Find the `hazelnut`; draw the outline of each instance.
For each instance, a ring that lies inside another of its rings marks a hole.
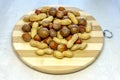
[[[59,46],[58,44],[57,50],[62,52],[66,50],[67,50],[67,46],[64,44],[60,44]]]
[[[83,18],[79,18],[81,19],[78,19],[78,24],[81,25],[86,26],[87,25],[87,21]]]
[[[49,35],[49,30],[46,28],[41,28],[38,30],[38,34],[42,39],[43,37],[43,39],[48,37]]]
[[[29,42],[31,39],[31,35],[27,33],[24,33],[22,36],[22,37],[25,42]]]
[[[85,32],[85,27],[83,25],[79,25],[79,32],[81,33]]]
[[[55,41],[51,41],[49,45],[51,49],[56,50],[57,50],[58,45]]]
[[[64,12],[62,11],[57,11],[56,16],[58,18],[63,18],[64,14]]]
[[[58,10],[62,11],[66,9],[64,7],[60,7],[59,6]]]
[[[55,16],[56,15],[57,9],[53,7],[51,7],[48,12],[50,14],[48,15]]]
[[[53,38],[49,37],[45,39],[44,38],[43,42],[48,44],[53,40],[51,39]]]
[[[41,13],[41,11],[37,9],[36,8],[35,12],[37,15]]]
[[[65,37],[69,36],[70,32],[70,31],[67,27],[63,27],[60,31],[60,34],[64,37]]]
[[[39,35],[37,34],[34,36],[34,40],[37,41],[41,41],[41,39]]]
[[[49,25],[49,29],[52,29],[53,27],[53,23],[50,23]]]
[[[32,29],[32,26],[33,22],[29,22],[28,26],[29,25]]]
[[[57,36],[57,32],[53,29],[50,29],[50,36],[52,37],[56,37]]]
[[[42,26],[45,27],[49,26],[50,22],[48,21],[42,21]]]
[[[67,13],[69,13],[65,10],[63,11],[65,16],[67,16]]]
[[[72,34],[78,33],[79,31],[79,29],[77,25],[73,26],[72,26],[71,30],[70,28]]]
[[[31,29],[30,25],[26,24],[25,23],[22,27],[23,32],[30,32],[31,30]]]
[[[69,41],[72,37],[72,35],[68,35],[70,36],[66,37],[66,40]]]
[[[60,23],[53,23],[53,28],[56,30],[60,30],[62,28]]]

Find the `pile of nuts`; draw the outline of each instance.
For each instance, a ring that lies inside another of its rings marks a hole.
[[[35,10],[34,14],[28,15],[30,16],[25,16],[23,20],[27,23],[22,26],[22,31],[24,32],[22,36],[23,40],[26,42],[30,42],[30,45],[33,47],[35,47],[39,49],[35,53],[41,56],[45,54],[52,55],[59,59],[63,59],[61,58],[66,57],[70,58],[74,56],[73,51],[86,49],[87,43],[83,42],[83,40],[86,40],[90,38],[90,36],[89,32],[91,32],[92,28],[91,23],[87,22],[86,18],[84,18],[80,16],[80,12],[73,10],[67,10],[63,7],[53,8],[55,7],[49,7],[47,6],[40,9]]]

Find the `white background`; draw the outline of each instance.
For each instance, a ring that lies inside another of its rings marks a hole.
[[[0,0],[0,80],[89,80],[120,80],[120,34],[120,0]],[[26,13],[34,9],[45,5],[68,5],[77,7],[84,10],[90,14],[94,16],[101,26],[103,30],[106,29],[107,29],[113,32],[114,36],[112,39],[109,39],[105,38],[104,46],[103,50],[100,55],[96,62],[87,68],[81,71],[75,73],[63,75],[52,75],[39,72],[36,71],[28,67],[21,62],[16,56],[11,45],[11,34],[15,24],[20,17]]]

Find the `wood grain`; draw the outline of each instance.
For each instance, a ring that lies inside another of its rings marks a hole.
[[[12,37],[12,41],[13,47],[15,51],[18,56],[25,64],[34,69],[38,71],[44,72],[47,73],[58,74],[62,74],[74,72],[81,70],[85,68],[95,61],[99,55],[102,49],[103,45],[103,33],[101,28],[97,21],[96,21],[94,17],[93,17],[89,14],[85,12],[84,11],[77,8],[71,7],[65,7],[68,9],[79,10],[79,11],[82,17],[83,16],[87,17],[87,21],[92,23],[93,27],[92,28],[92,32],[90,33],[91,37],[90,39],[85,41],[88,45],[85,50],[80,50],[74,51],[74,57],[72,58],[57,59],[50,55],[40,56],[39,56],[35,54],[35,50],[37,50],[37,48],[32,47],[27,43],[22,40],[21,36],[23,33],[21,29],[22,25],[26,23],[22,20],[24,16],[32,14],[35,11],[32,11],[23,16],[16,24],[14,29],[13,32]],[[56,7],[55,5],[54,7]]]

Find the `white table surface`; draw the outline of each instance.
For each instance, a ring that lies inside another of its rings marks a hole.
[[[120,0],[0,0],[0,80],[120,80],[120,34]],[[102,50],[101,54],[97,60],[97,61],[87,68],[81,71],[75,73],[63,75],[52,75],[39,72],[36,71],[28,67],[21,62],[16,56],[11,45],[11,34],[15,24],[20,17],[26,13],[34,9],[45,5],[65,5],[74,6],[84,10],[94,16],[98,22],[99,22],[103,29],[108,29],[113,32],[114,36],[112,39],[105,39],[103,51]]]

